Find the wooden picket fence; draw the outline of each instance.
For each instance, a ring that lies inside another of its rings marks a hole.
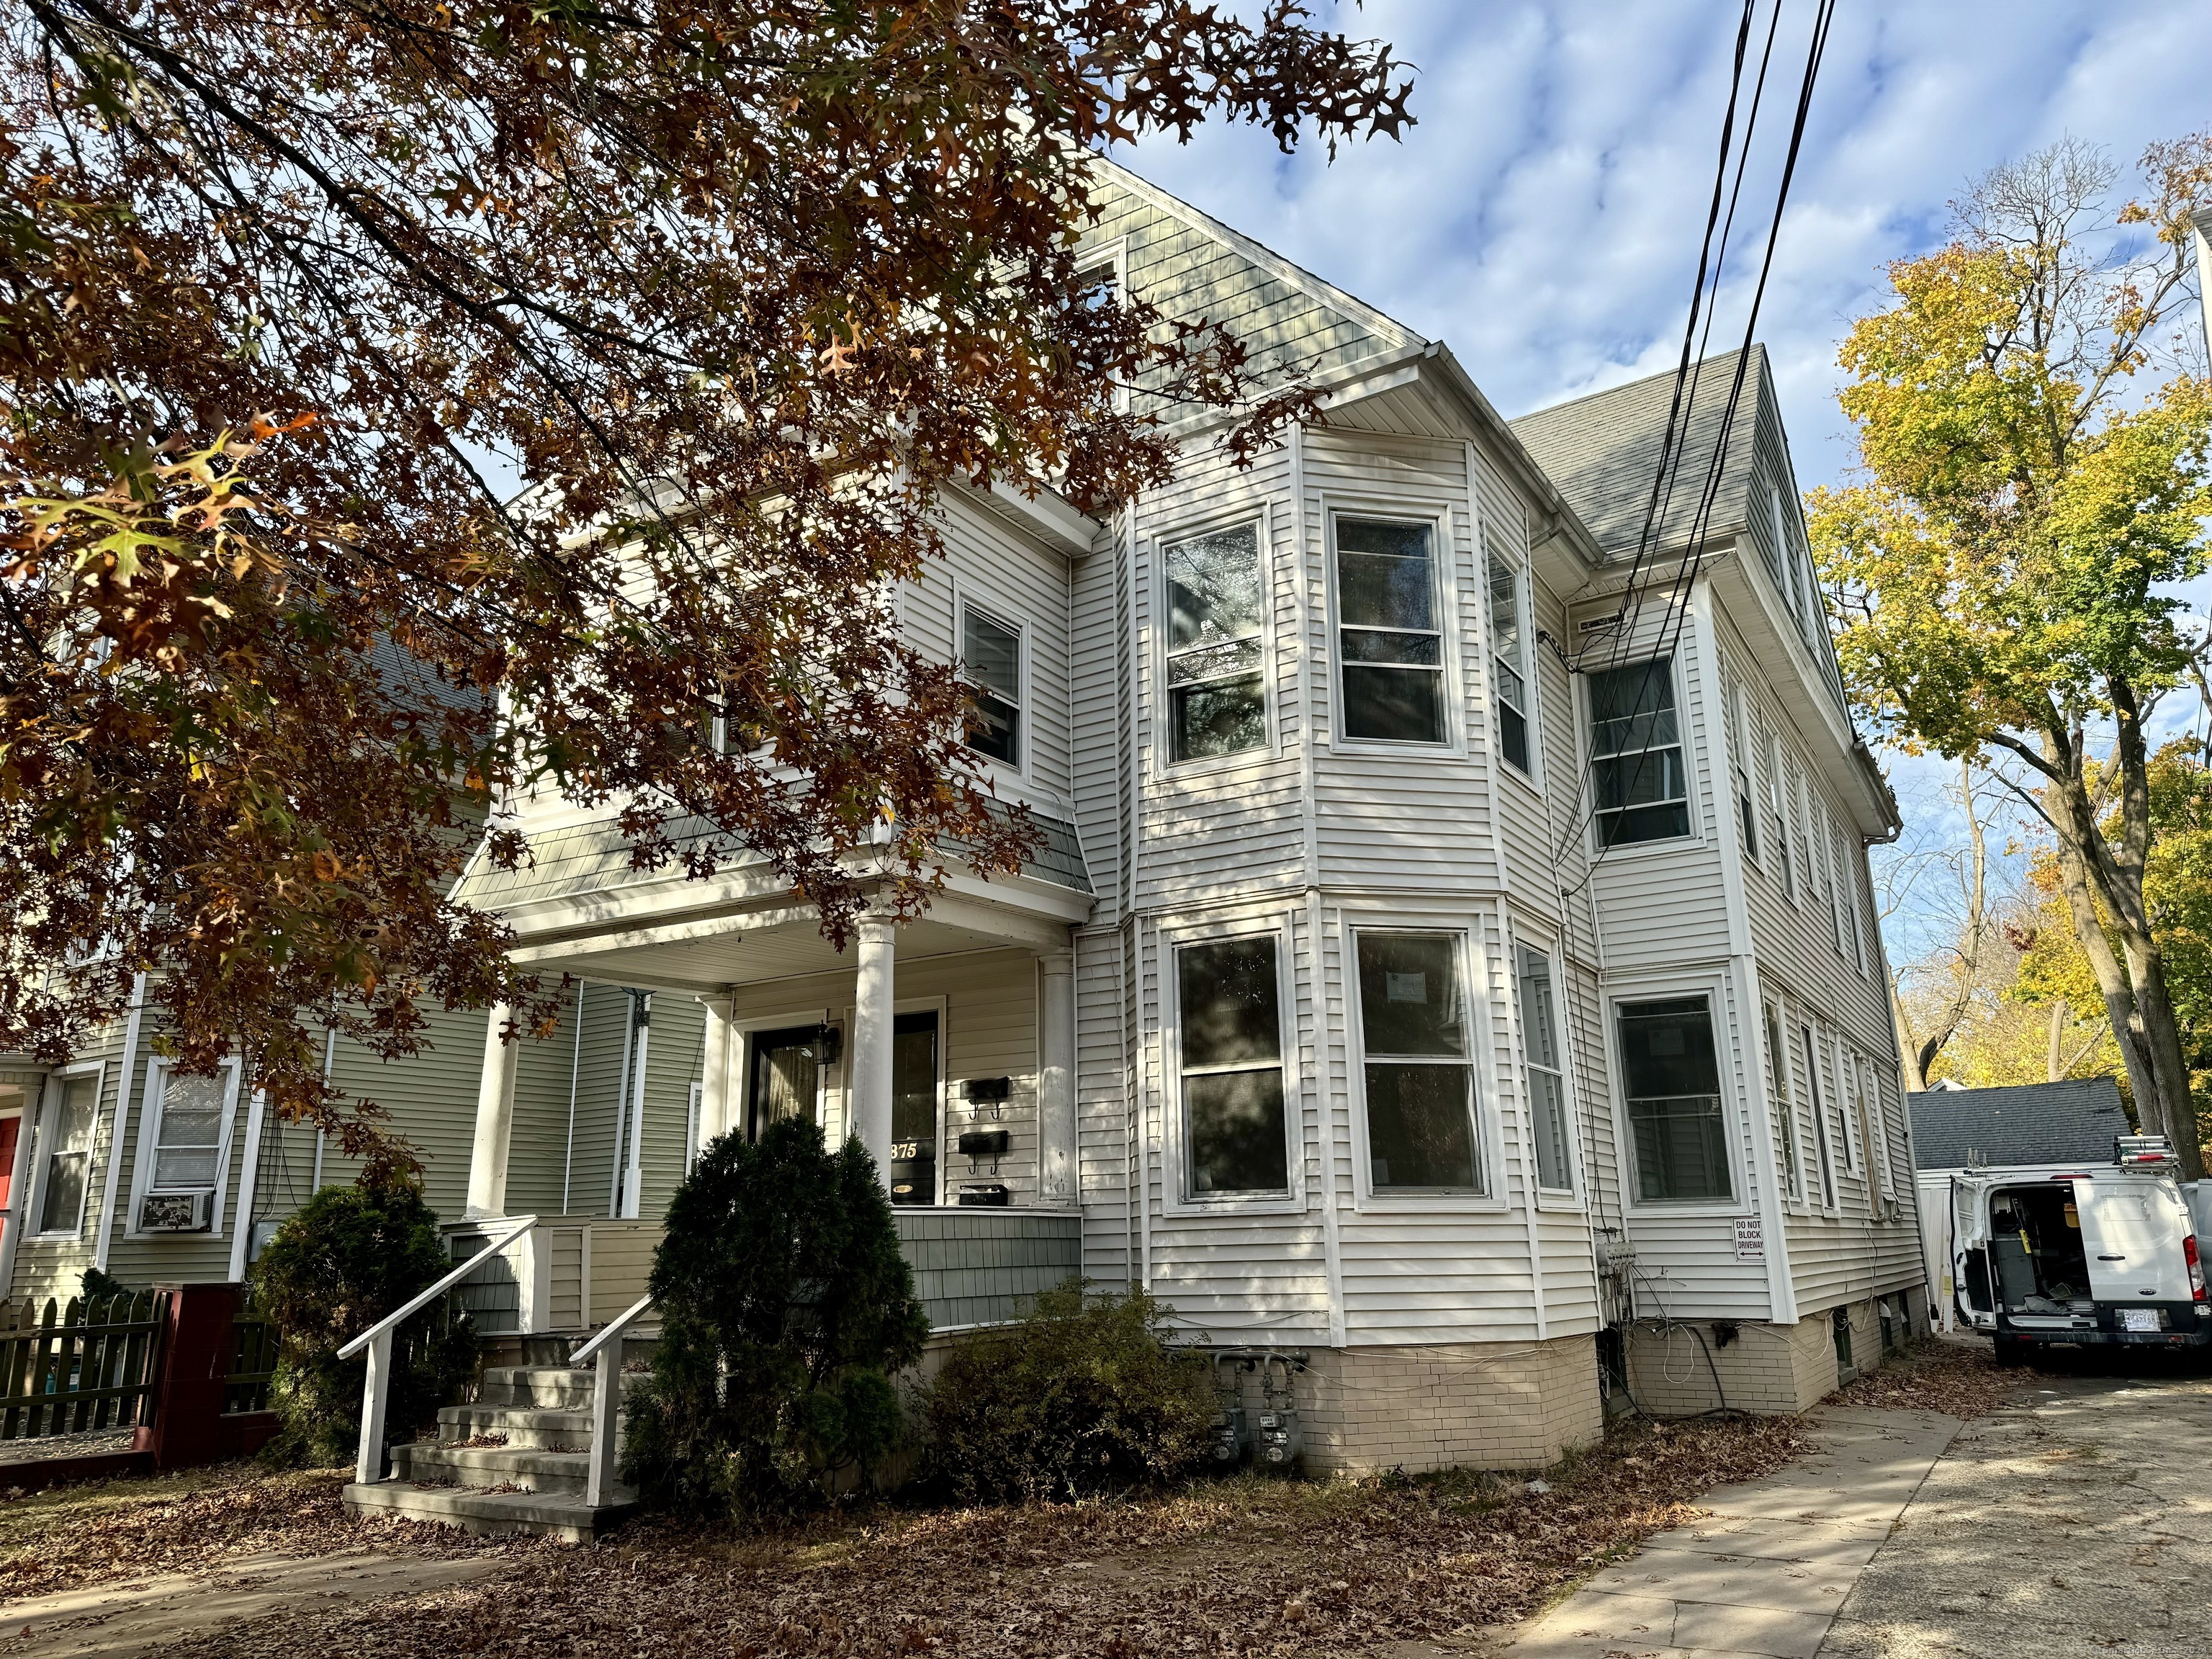
[[[270,1410],[272,1387],[278,1358],[278,1346],[275,1328],[263,1321],[242,1316],[234,1320],[231,1364],[225,1379],[224,1415],[237,1415]]]
[[[149,1290],[133,1294],[21,1305],[4,1311],[14,1318],[0,1331],[0,1441],[137,1427],[151,1420],[159,1333],[165,1322],[167,1294]]]

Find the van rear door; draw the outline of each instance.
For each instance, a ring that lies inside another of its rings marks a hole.
[[[1988,1207],[1990,1182],[1971,1176],[1953,1178],[1951,1191],[1952,1214],[1949,1244],[1955,1306],[1972,1327],[1985,1328],[1994,1325],[1994,1306],[1988,1252],[1989,1233]]]
[[[2093,1295],[2098,1301],[2123,1304],[2191,1301],[2192,1293],[2182,1240],[2190,1230],[2187,1211],[2172,1182],[2159,1177],[2120,1176],[2075,1180],[2072,1184],[2081,1224]]]

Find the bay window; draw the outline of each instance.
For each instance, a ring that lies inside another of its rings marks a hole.
[[[1362,931],[1356,935],[1368,1151],[1371,1188],[1377,1193],[1414,1191],[1480,1192],[1481,1169],[1474,1125],[1473,1066],[1456,934]]]
[[[1263,668],[1264,593],[1258,528],[1249,524],[1170,544],[1164,550],[1168,617],[1167,672],[1171,759],[1179,762],[1264,749],[1267,739]]]
[[[1289,1177],[1276,937],[1270,935],[1188,945],[1175,951],[1186,1199],[1287,1194]]]
[[[1343,736],[1354,739],[1435,744],[1446,742],[1444,677],[1433,528],[1428,524],[1340,517],[1334,523]]]
[[[1499,751],[1506,761],[1525,775],[1532,774],[1529,711],[1530,704],[1521,612],[1521,575],[1510,563],[1492,553],[1488,561],[1490,623]]]

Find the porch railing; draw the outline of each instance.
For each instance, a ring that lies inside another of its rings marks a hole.
[[[595,1508],[605,1504],[614,1480],[624,1338],[632,1324],[653,1305],[654,1298],[648,1292],[568,1356],[572,1366],[591,1359],[595,1370],[592,1418],[592,1437],[587,1469],[586,1503]]]
[[[377,1484],[384,1479],[384,1438],[394,1356],[395,1334],[402,1324],[440,1298],[530,1232],[538,1224],[535,1215],[516,1218],[489,1240],[484,1249],[459,1265],[398,1309],[340,1347],[337,1357],[346,1359],[365,1349],[368,1355],[356,1473],[357,1484]]]
[[[151,1420],[159,1336],[167,1312],[167,1294],[152,1291],[58,1303],[19,1304],[14,1328],[0,1332],[0,1441],[135,1428]]]

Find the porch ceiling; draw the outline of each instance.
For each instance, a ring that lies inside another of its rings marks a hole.
[[[531,947],[517,951],[517,959],[549,974],[568,973],[592,980],[648,988],[699,992],[854,969],[855,951],[837,952],[810,919],[771,927],[730,929],[676,939],[611,940],[604,939]],[[995,949],[1043,947],[1054,941],[1030,938],[986,922],[980,926],[932,916],[903,925],[897,933],[895,959],[902,964],[928,957]]]

